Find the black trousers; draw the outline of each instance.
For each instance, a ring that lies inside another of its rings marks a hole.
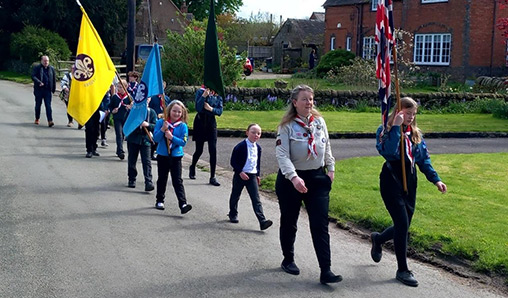
[[[97,147],[97,139],[99,135],[99,124],[100,116],[99,111],[96,111],[87,122],[85,125],[85,134],[86,148],[87,152],[91,152],[96,151]]]
[[[312,239],[314,247],[321,270],[324,271],[329,270],[331,265],[330,240],[328,229],[329,193],[331,189],[331,180],[325,173],[323,168],[313,170],[297,171],[299,177],[303,179],[308,190],[305,194],[298,192],[290,181],[284,177],[279,169],[275,186],[281,214],[280,229],[280,239],[282,251],[285,260],[290,261],[294,261],[294,243],[296,238],[297,226],[297,222],[302,202],[304,203],[308,214]]]
[[[116,154],[119,155],[123,153],[124,153],[123,144],[124,139],[123,128],[123,122],[120,120],[114,120],[114,125],[116,137]]]
[[[107,128],[109,121],[109,114],[105,116],[102,122],[100,122],[100,135],[102,140],[106,140],[106,133],[108,126]]]
[[[150,145],[147,146],[130,142],[127,142],[128,150],[128,175],[129,181],[136,181],[137,173],[136,165],[137,161],[138,155],[141,155],[141,159],[144,177],[145,181],[145,185],[152,184],[152,171],[150,155]]]
[[[213,139],[206,141],[202,140],[196,141],[196,148],[192,158],[192,162],[191,167],[195,167],[197,163],[203,152],[204,147],[204,143],[207,142],[208,144],[208,150],[210,158],[210,176],[211,178],[215,177],[216,168],[217,156],[217,152],[216,148],[217,138],[213,138]]]
[[[157,183],[156,198],[156,202],[164,202],[166,189],[168,180],[168,174],[171,173],[172,186],[173,186],[178,202],[180,209],[185,204],[187,204],[184,186],[182,176],[182,157],[165,156],[158,154],[157,158],[158,178]]]
[[[41,109],[42,103],[43,101],[45,106],[46,112],[46,116],[48,121],[53,121],[52,114],[52,109],[51,105],[52,99],[52,94],[50,90],[48,89],[41,89],[34,91],[35,99],[35,119],[40,119]]]
[[[67,113],[68,122],[70,123],[74,121],[73,120],[72,116],[69,116],[71,115]],[[64,102],[66,106],[67,108],[68,106],[68,99],[66,102],[64,99]]]
[[[246,187],[250,197],[252,204],[253,209],[257,218],[260,223],[264,222],[266,219],[264,215],[262,205],[260,199],[258,190],[257,175],[255,174],[246,174],[249,176],[249,180],[243,180],[238,173],[235,173],[233,178],[232,189],[229,202],[230,209],[229,214],[231,216],[236,216],[238,213],[238,203],[239,199],[244,187]]]
[[[410,166],[406,169],[408,192],[404,193],[401,178],[401,167],[400,162],[391,164],[386,162],[383,166],[380,176],[380,192],[386,208],[392,219],[393,225],[382,232],[375,240],[381,244],[393,239],[395,252],[399,271],[404,271],[408,270],[407,261],[407,254],[408,232],[415,209],[417,182],[416,170],[411,171]],[[406,165],[409,163],[406,160]]]

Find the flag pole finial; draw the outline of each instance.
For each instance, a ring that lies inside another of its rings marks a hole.
[[[82,6],[79,0],[76,0],[76,2],[81,8]]]

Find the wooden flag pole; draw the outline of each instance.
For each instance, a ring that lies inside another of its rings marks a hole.
[[[124,91],[128,96],[131,104],[134,101],[132,97],[128,92],[124,85],[123,86],[122,80],[118,73],[118,72],[115,71],[115,73],[118,79],[120,84],[124,90]],[[151,143],[154,143],[153,139],[150,134],[147,128],[145,127],[143,127],[143,128],[149,139]]]
[[[393,42],[392,47],[393,56],[394,70],[395,84],[397,104],[397,112],[400,112],[402,110],[400,92],[398,76],[397,55],[396,45]],[[404,192],[408,193],[407,182],[405,164],[405,149],[403,125],[401,125],[400,128],[401,137],[400,142],[400,150],[401,158],[402,174],[403,186]]]

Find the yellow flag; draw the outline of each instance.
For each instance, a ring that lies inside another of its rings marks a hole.
[[[116,69],[97,32],[91,22],[82,6],[80,6],[83,14],[81,23],[80,32],[74,67],[72,74],[72,81],[70,91],[68,107],[68,112],[79,124],[84,125],[97,110],[104,96],[109,89],[115,75]]]

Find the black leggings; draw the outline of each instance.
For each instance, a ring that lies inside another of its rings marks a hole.
[[[208,141],[208,150],[210,158],[210,178],[211,178],[215,177],[217,154],[216,146],[217,140],[215,137],[214,139],[206,141],[207,143]],[[194,154],[193,154],[191,167],[195,167],[197,163],[203,152],[204,146],[205,141],[196,141],[196,149]]]
[[[408,270],[407,261],[407,252],[408,232],[414,212],[416,199],[417,177],[415,169],[412,174],[410,169],[406,171],[408,184],[408,193],[404,192],[402,187],[399,173],[400,164],[388,166],[386,162],[380,175],[380,189],[382,198],[387,209],[393,221],[393,225],[385,230],[376,238],[376,242],[380,244],[384,243],[389,240],[393,239],[398,266],[398,271],[404,271]]]

